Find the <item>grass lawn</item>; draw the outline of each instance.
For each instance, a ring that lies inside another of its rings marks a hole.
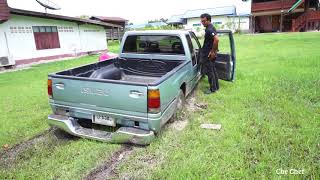
[[[6,144],[12,147],[16,144],[29,139],[49,128],[46,122],[48,114],[52,113],[48,103],[47,88],[47,74],[53,72],[97,61],[98,56],[88,56],[73,60],[63,61],[33,66],[29,69],[15,72],[0,74],[0,96],[1,94],[0,109],[0,153],[4,151],[4,145]],[[18,179],[32,178],[41,179],[62,177],[66,179],[75,178],[87,173],[100,162],[107,158],[121,146],[119,145],[113,145],[82,139],[63,140],[51,135],[46,135],[45,141],[41,141],[16,158],[12,165],[6,165],[5,161],[6,157],[0,160],[0,179],[4,179],[4,177]]]
[[[320,66],[320,33],[294,33],[288,34],[243,35],[235,37],[237,53],[237,68],[236,81],[232,83],[220,81],[221,87],[219,92],[211,96],[204,95],[202,91],[208,86],[205,78],[200,84],[197,94],[197,99],[208,104],[208,108],[203,112],[189,113],[188,117],[189,125],[182,132],[169,128],[152,144],[148,148],[139,150],[118,168],[120,172],[119,177],[131,177],[136,178],[143,177],[153,179],[182,179],[193,177],[197,179],[209,178],[218,179],[223,178],[227,179],[240,177],[248,179],[255,178],[267,178],[294,177],[294,175],[280,176],[276,174],[276,169],[291,170],[289,169],[303,170],[304,174],[295,176],[296,178],[307,177],[319,177],[320,171],[320,76],[319,72]],[[199,127],[201,123],[222,123],[222,131],[203,130]]]
[[[162,134],[149,147],[136,149],[128,159],[117,168],[117,176],[124,177],[154,179],[180,179],[189,177],[200,178],[239,178],[319,177],[320,171],[320,77],[319,73],[320,65],[320,33],[291,33],[287,34],[243,35],[235,36],[237,56],[237,66],[236,81],[232,83],[220,81],[221,87],[219,92],[210,96],[204,95],[202,91],[208,86],[205,78],[200,84],[196,93],[197,101],[208,104],[208,108],[200,112],[188,113],[188,125],[184,130],[178,131],[168,125]],[[41,133],[49,128],[46,122],[47,116],[51,111],[48,104],[46,88],[47,74],[53,72],[97,61],[97,56],[90,56],[71,61],[57,62],[33,66],[31,69],[15,72],[0,74],[0,142],[1,148],[0,153],[4,151],[3,145],[7,144],[11,147]],[[67,179],[79,179],[86,175],[89,171],[119,149],[121,145],[115,145],[77,138],[59,138],[51,135],[47,135],[46,141],[41,141],[18,156],[9,164],[0,159],[0,179],[9,178],[21,179],[26,178],[54,179],[58,178]],[[222,131],[212,131],[199,128],[201,123],[222,123]],[[288,170],[292,169],[303,170],[304,175],[284,175],[280,176],[275,173],[277,169]],[[110,51],[117,52],[119,48],[118,42],[112,42],[109,46]]]

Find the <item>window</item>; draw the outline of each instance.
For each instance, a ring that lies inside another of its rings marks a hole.
[[[197,24],[193,24],[193,27],[198,27],[202,25],[199,23]]]
[[[185,54],[182,43],[180,38],[176,36],[151,35],[133,35],[127,37],[124,45],[124,49],[123,52],[126,53],[130,53],[151,54],[159,54],[178,55],[183,55]]]
[[[192,59],[192,62],[193,66],[197,64],[197,59],[195,58],[197,58],[195,53],[194,48],[192,41],[190,37],[190,35],[186,35],[186,37],[188,44]]]
[[[33,26],[33,31],[35,40],[36,48],[37,50],[48,49],[60,48],[59,36],[58,34],[57,27],[53,26]]]
[[[200,49],[200,45],[197,39],[196,40],[196,35],[195,37],[194,33],[190,33],[191,39],[192,44],[195,50],[199,50]]]

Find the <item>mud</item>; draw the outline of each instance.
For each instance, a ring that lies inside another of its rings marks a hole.
[[[118,165],[127,158],[128,158],[131,153],[133,152],[134,148],[134,146],[130,145],[122,145],[121,149],[113,154],[110,158],[101,165],[97,167],[88,174],[84,179],[89,180],[101,180],[110,179],[116,175],[116,174],[115,170]]]
[[[182,131],[188,124],[188,113],[193,113],[201,111],[205,109],[207,109],[207,104],[197,102],[195,94],[195,92],[194,92],[186,99],[186,103],[183,110],[180,114],[178,114],[177,118],[170,122],[169,127],[174,129],[178,131]]]
[[[66,133],[61,130],[55,128],[51,128],[41,133],[30,139],[13,146],[13,147],[6,149],[2,150],[0,153],[0,168],[7,168],[11,167],[14,163],[16,159],[23,155],[26,152],[32,150],[35,146],[39,145],[48,144],[48,145],[53,146],[60,144],[64,142],[72,139],[76,139],[76,138]]]

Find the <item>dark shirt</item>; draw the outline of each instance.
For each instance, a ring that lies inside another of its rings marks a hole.
[[[210,51],[212,50],[213,46],[213,38],[216,34],[217,36],[217,32],[215,28],[212,24],[210,24],[206,27],[205,32],[204,41],[202,51],[203,54],[202,55],[207,57]]]

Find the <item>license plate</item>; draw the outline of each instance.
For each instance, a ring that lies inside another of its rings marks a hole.
[[[98,124],[110,126],[114,127],[116,126],[115,119],[107,115],[99,114],[95,114],[97,115],[93,115],[92,121],[94,122],[92,123]]]

